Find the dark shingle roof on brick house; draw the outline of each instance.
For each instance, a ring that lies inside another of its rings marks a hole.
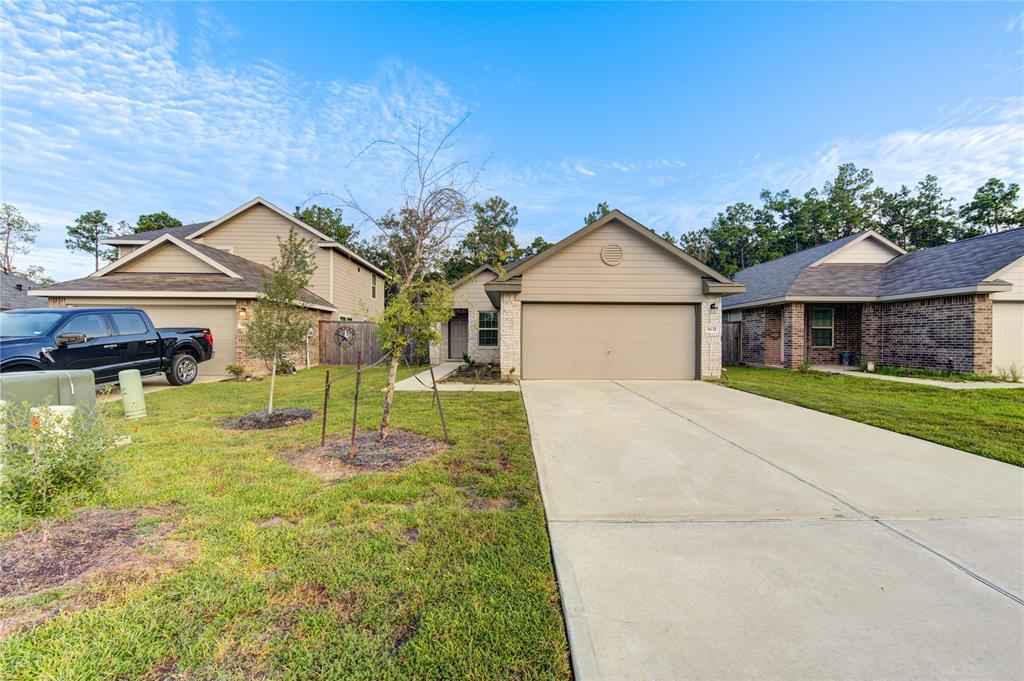
[[[39,299],[30,297],[28,291],[39,286],[27,278],[0,272],[0,309],[4,310],[15,309],[22,309],[45,306]]]
[[[742,270],[735,276],[735,280],[746,285],[746,291],[723,299],[723,308],[730,309],[809,298],[897,299],[931,293],[969,289],[984,284],[1001,284],[991,279],[996,273],[1024,256],[1024,227],[950,243],[897,256],[885,263],[817,263],[823,258],[856,240],[862,233],[840,239]]]

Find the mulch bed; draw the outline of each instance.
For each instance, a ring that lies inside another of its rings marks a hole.
[[[406,431],[392,430],[386,443],[379,442],[377,431],[356,430],[356,453],[354,458],[349,459],[349,438],[331,439],[325,446],[284,453],[283,457],[294,465],[314,473],[328,482],[367,472],[381,472],[398,470],[412,464],[437,455],[447,450],[448,445],[442,441]]]
[[[492,364],[488,370],[488,365],[479,365],[472,369],[464,365],[441,380],[440,383],[486,384],[496,384],[503,383],[500,367],[498,364]]]
[[[302,408],[279,408],[269,414],[264,410],[255,411],[233,419],[226,419],[224,423],[226,428],[238,430],[254,430],[286,427],[307,421],[313,417],[315,413],[313,410]]]

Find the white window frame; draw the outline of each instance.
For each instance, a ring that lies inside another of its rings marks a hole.
[[[835,308],[828,306],[811,306],[809,325],[811,330],[810,337],[810,346],[813,348],[830,349],[835,347]],[[831,343],[827,345],[817,345],[814,341],[814,330],[829,329]],[[829,325],[814,325],[814,312],[817,310],[826,310],[831,313]]]
[[[478,347],[498,347],[500,342],[499,327],[499,316],[497,310],[478,310],[478,323],[477,327],[478,341]],[[481,331],[494,331],[495,339],[495,343],[483,343],[481,340]],[[481,324],[483,314],[494,315],[494,326],[483,327]]]
[[[371,298],[375,299],[377,296],[377,277],[376,273],[371,272]]]

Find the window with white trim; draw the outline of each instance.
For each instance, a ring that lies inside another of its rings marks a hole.
[[[478,319],[478,345],[482,347],[494,347],[498,345],[498,313],[495,311],[480,311]]]
[[[377,295],[377,276],[375,273],[371,273],[371,297],[376,299]]]
[[[834,309],[830,307],[812,307],[810,313],[811,343],[811,347],[830,348],[834,346]]]

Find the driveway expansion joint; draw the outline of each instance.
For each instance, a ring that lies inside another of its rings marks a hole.
[[[1024,598],[994,583],[965,565],[942,552],[900,530],[879,517],[871,514],[847,500],[789,469],[780,465],[677,411],[617,381],[610,381],[616,386],[686,421],[716,438],[759,460],[835,501],[867,519],[872,521],[899,538],[920,548],[940,559],[982,584],[1023,606]]]

